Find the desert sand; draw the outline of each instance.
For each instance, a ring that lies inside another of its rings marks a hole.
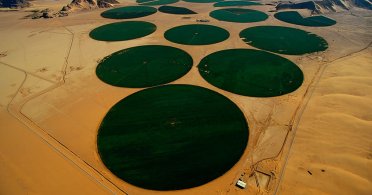
[[[281,22],[272,17],[272,6],[253,6],[249,8],[263,11],[270,16],[268,20],[256,23],[240,24],[219,21],[209,18],[208,13],[214,9],[211,4],[200,4],[180,2],[172,5],[188,7],[199,13],[188,18],[160,13],[134,20],[151,22],[157,25],[157,31],[149,36],[134,40],[118,42],[102,42],[91,39],[88,34],[92,29],[118,20],[100,18],[101,9],[73,13],[69,17],[37,20],[22,19],[29,12],[0,12],[0,87],[0,145],[1,170],[0,185],[0,194],[34,193],[39,194],[208,194],[291,194],[295,192],[312,194],[325,193],[371,193],[371,144],[370,103],[371,99],[370,78],[371,50],[367,49],[372,39],[371,19],[344,13],[328,14],[339,23],[327,28],[302,27]],[[184,190],[163,192],[146,190],[131,185],[113,175],[102,163],[97,152],[96,139],[98,127],[106,113],[116,102],[141,89],[129,89],[110,86],[99,80],[95,74],[95,69],[99,60],[116,51],[135,46],[152,44],[168,45],[182,49],[193,57],[194,65],[189,73],[172,83],[198,85],[217,91],[235,102],[246,116],[250,130],[249,143],[240,161],[229,171],[222,176],[202,186]],[[329,49],[323,52],[297,56],[281,55],[296,63],[304,73],[305,79],[303,85],[293,93],[273,98],[258,98],[239,96],[214,87],[201,78],[196,66],[203,57],[216,51],[231,48],[253,48],[241,41],[238,35],[241,30],[256,25],[279,25],[298,28],[318,34],[328,41]],[[209,19],[211,24],[227,29],[231,33],[228,41],[206,46],[188,46],[172,43],[164,39],[163,34],[167,29],[184,24],[194,24],[197,19]],[[247,189],[239,189],[234,185],[239,178],[249,183]],[[124,1],[121,5],[134,5],[133,1]]]
[[[371,56],[372,52],[372,48],[370,47],[364,50],[341,59],[329,64],[319,81],[306,108],[303,113],[297,131],[289,156],[287,164],[279,190],[279,194],[369,194],[372,190],[372,169],[371,154],[372,126],[371,117],[372,89],[371,85],[372,61]]]

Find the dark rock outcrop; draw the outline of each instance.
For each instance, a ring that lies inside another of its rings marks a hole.
[[[0,7],[15,8],[21,8],[28,7],[32,4],[27,0],[0,0]]]
[[[368,0],[354,0],[352,1],[355,6],[358,7],[368,9],[368,10],[372,10],[372,2]]]
[[[116,0],[97,0],[100,1],[104,1],[111,4],[118,4],[120,3]]]
[[[33,11],[33,13],[25,17],[26,18],[36,19],[45,18],[45,19],[59,17],[63,17],[68,16],[68,13],[63,11],[60,11],[56,12],[50,9],[44,9],[39,11],[37,10]]]
[[[106,8],[113,7],[113,4],[118,4],[119,2],[115,0],[97,0],[99,1],[93,0],[73,0],[70,4],[63,7],[61,11],[68,11],[78,9],[78,10],[83,9],[91,9],[102,8]]]
[[[298,2],[299,3],[288,1],[281,1],[277,2],[276,9],[276,10],[289,9],[307,9],[312,11],[312,13],[334,12],[346,10],[350,10],[353,7],[357,7],[372,10],[372,5],[370,1],[366,0],[322,0],[318,1],[314,1]]]
[[[322,12],[320,7],[313,1],[310,1],[298,3],[293,3],[290,1],[286,2],[280,2],[275,6],[276,10],[289,9],[307,9],[312,11],[312,13],[320,13]]]
[[[99,8],[104,8],[113,7],[113,3],[114,4],[120,3],[115,0],[98,0],[98,2],[95,0],[73,0],[71,3],[65,6],[59,11],[56,12],[50,9],[38,10],[33,11],[33,13],[25,17],[28,18],[36,19],[43,18],[48,18],[63,17],[68,16],[70,12],[77,10],[87,10]],[[0,0],[1,1],[6,1],[4,0]]]

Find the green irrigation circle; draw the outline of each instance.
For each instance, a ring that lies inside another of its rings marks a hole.
[[[176,3],[180,0],[137,0],[137,3],[140,3],[140,5],[153,6],[164,5]]]
[[[153,14],[157,12],[157,9],[152,7],[144,6],[128,6],[124,7],[116,8],[105,11],[102,14],[101,12],[101,16],[105,18],[118,19],[127,19],[138,18],[148,16]]]
[[[184,0],[182,1],[193,3],[213,3],[223,1],[225,0]]]
[[[279,26],[258,26],[254,27],[248,28],[240,32],[240,36],[244,42],[252,46],[257,48],[282,54],[295,55],[300,55],[308,53],[318,52],[326,50],[328,47],[328,43],[321,37],[315,34],[304,31],[299,29]]]
[[[156,26],[153,24],[148,22],[136,21],[126,21],[124,22],[120,22],[108,24],[99,27],[94,29],[89,33],[90,37],[96,40],[103,41],[121,41],[134,39],[146,36],[156,31]]]
[[[224,8],[226,9],[221,9],[212,11],[209,15],[214,18],[221,21],[232,22],[241,23],[245,23],[258,22],[266,20],[268,17],[268,15],[260,11],[242,8]]]
[[[267,52],[258,50],[246,49],[230,49],[213,53],[202,59],[198,66],[199,72],[204,79],[211,84],[221,89],[240,95],[255,97],[271,97],[283,95],[294,91],[301,86],[303,79],[303,73],[294,63],[283,57]]]
[[[175,43],[189,45],[205,45],[218,43],[223,41],[227,39],[230,35],[228,31],[222,28],[215,26],[211,25],[197,24],[192,24],[190,25],[186,25],[175,27],[166,31],[164,35],[165,38],[170,41]]]
[[[245,1],[236,0],[232,1],[224,1],[218,2],[213,5],[215,7],[225,7],[242,6],[247,6],[258,5],[262,5],[262,4],[257,2],[251,1]]]
[[[158,8],[159,11],[163,13],[173,14],[186,15],[191,14],[195,14],[197,13],[187,8],[182,7],[168,6],[162,6]]]
[[[336,22],[336,21],[327,17],[322,16],[318,15],[320,16],[303,17],[296,11],[286,11],[282,12],[279,12],[275,14],[273,16],[279,20],[289,23],[294,24],[305,26],[318,27],[322,27],[331,26],[337,23]]]
[[[99,128],[97,140],[98,152],[104,164],[112,173],[126,182],[142,188],[154,190],[176,190],[190,188],[202,185],[219,177],[232,168],[239,160],[244,152],[248,142],[249,130],[244,114],[231,100],[216,92],[205,88],[189,85],[165,85],[146,89],[133,94],[121,100],[111,108],[104,118]]]
[[[133,88],[138,88],[149,87],[164,84],[176,80],[186,74],[191,68],[193,64],[192,56],[180,49],[168,46],[154,45],[146,45],[144,46],[139,46],[126,49],[116,52],[104,58],[98,65],[96,71],[97,76],[105,83],[115,86]]]

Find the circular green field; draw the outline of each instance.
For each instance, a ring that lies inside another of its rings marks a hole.
[[[168,4],[172,4],[177,2],[180,0],[148,0],[150,1],[141,2],[140,5],[153,6],[164,5]]]
[[[220,1],[222,2],[218,2],[214,4],[214,7],[226,7],[241,6],[245,6],[258,5],[262,5],[261,3],[249,1]]]
[[[146,36],[156,31],[156,26],[153,24],[148,22],[134,21],[126,21],[124,22],[120,22],[108,24],[96,28],[89,33],[90,37],[96,40],[103,41],[121,41],[134,39]]]
[[[336,24],[336,21],[331,19],[327,17],[321,16],[313,16],[304,18],[296,11],[287,11],[283,12],[278,12],[273,16],[279,20],[289,23],[294,24],[305,26],[318,27],[332,26],[332,25]]]
[[[152,7],[142,6],[125,6],[127,7],[123,7],[111,9],[101,13],[101,16],[105,18],[118,19],[129,19],[143,17],[150,15],[151,15],[157,12],[157,9]]]
[[[225,40],[229,37],[229,32],[222,28],[216,26],[200,24],[193,24],[189,25],[186,25],[175,27],[166,31],[164,35],[166,39],[172,42],[181,44],[190,45],[205,45],[212,44],[224,41]]]
[[[116,52],[104,58],[98,65],[96,71],[97,76],[104,82],[114,86],[134,88],[140,88],[154,86],[164,84],[176,80],[186,74],[191,68],[193,64],[192,57],[183,50],[168,46],[152,45],[148,45],[144,46],[139,46],[126,49]]]
[[[173,14],[187,15],[190,14],[195,14],[197,13],[187,8],[171,6],[162,6],[158,8],[159,11],[164,13]]]
[[[212,3],[222,1],[224,0],[184,0],[182,1],[193,3]]]
[[[266,20],[268,17],[268,15],[260,11],[253,10],[249,9],[239,8],[224,8],[226,9],[221,9],[213,11],[209,14],[212,17],[218,20],[223,21],[241,23],[243,23],[258,22]]]
[[[298,55],[315,52],[323,51],[328,48],[328,43],[321,37],[317,35],[298,29],[286,27],[276,26],[258,26],[245,29],[246,30],[241,31],[240,36],[244,42],[254,47],[261,49],[278,53],[283,54],[294,55]]]
[[[292,92],[301,86],[303,79],[303,72],[294,63],[283,57],[267,52],[258,50],[246,49],[231,49],[216,52],[209,55],[202,59],[198,66],[199,72],[204,79],[211,84],[221,89],[240,95],[256,97],[269,97],[278,96]]]
[[[176,190],[190,188],[202,185],[215,179],[222,175],[234,166],[240,159],[247,145],[249,133],[245,116],[235,104],[227,98],[209,89],[190,85],[165,85],[146,89],[133,94],[123,99],[111,108],[104,118],[99,128],[97,141],[99,154],[103,162],[110,171],[118,177],[131,184],[142,188],[156,190]]]

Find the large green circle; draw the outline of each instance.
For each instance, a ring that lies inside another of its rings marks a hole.
[[[227,98],[209,89],[190,85],[165,85],[146,89],[133,94],[123,99],[111,108],[104,118],[99,129],[97,141],[99,154],[103,162],[110,171],[118,177],[131,184],[142,188],[156,190],[176,190],[190,188],[202,185],[221,176],[230,169],[238,162],[244,152],[247,145],[249,133],[245,116],[235,104]]]
[[[212,44],[224,41],[225,40],[229,37],[229,32],[226,30],[222,28],[216,26],[200,24],[192,24],[190,25],[186,25],[180,26],[167,30],[164,35],[166,39],[172,42],[181,44],[190,45],[205,45]]]
[[[136,21],[126,21],[124,22],[120,22],[108,24],[99,27],[94,29],[89,33],[90,37],[96,40],[105,41],[121,41],[134,39],[146,36],[156,31],[156,26],[153,24],[148,22]]]
[[[298,55],[315,52],[323,51],[328,48],[328,43],[321,37],[315,34],[310,33],[299,29],[292,28],[279,26],[258,26],[254,27],[248,28],[240,32],[240,36],[244,42],[254,47],[261,49],[278,53],[283,54],[294,55]]]
[[[266,20],[268,17],[268,15],[260,11],[248,9],[240,8],[224,8],[226,9],[221,9],[212,11],[209,15],[214,18],[218,20],[223,21],[241,23],[245,23],[258,22]]]
[[[332,26],[332,25],[336,24],[336,21],[327,17],[321,16],[313,16],[304,18],[296,11],[287,11],[283,12],[279,12],[275,14],[273,16],[279,20],[289,23],[294,24],[305,26],[318,27]]]
[[[182,7],[168,6],[162,6],[158,8],[159,11],[164,13],[173,14],[187,15],[190,14],[195,14],[197,13],[187,8]]]
[[[183,50],[168,46],[154,45],[148,45],[144,46],[139,46],[126,49],[116,52],[104,58],[98,65],[96,71],[97,76],[104,82],[114,86],[134,88],[138,88],[149,87],[168,83],[177,79],[183,76],[191,69],[193,62],[192,57]]]
[[[136,1],[140,3],[140,5],[153,6],[164,5],[176,3],[180,0],[155,0],[143,1],[139,0],[141,1]]]
[[[212,3],[221,1],[225,1],[223,0],[184,0],[182,1],[193,3]]]
[[[242,6],[247,6],[258,5],[262,5],[262,4],[257,2],[251,1],[244,1],[238,0],[234,0],[232,1],[224,1],[218,2],[213,5],[215,7],[225,7]]]
[[[292,92],[301,86],[303,79],[303,73],[295,64],[287,59],[271,53],[259,50],[245,49],[231,49],[216,52],[209,55],[202,59],[198,66],[200,74],[206,81],[215,86],[222,89],[236,94],[255,97],[269,97],[278,96]]]
[[[101,16],[105,18],[118,19],[129,19],[143,17],[150,15],[151,15],[157,12],[157,9],[152,7],[144,6],[128,6],[124,7],[116,8],[105,11],[102,14],[101,12]]]

